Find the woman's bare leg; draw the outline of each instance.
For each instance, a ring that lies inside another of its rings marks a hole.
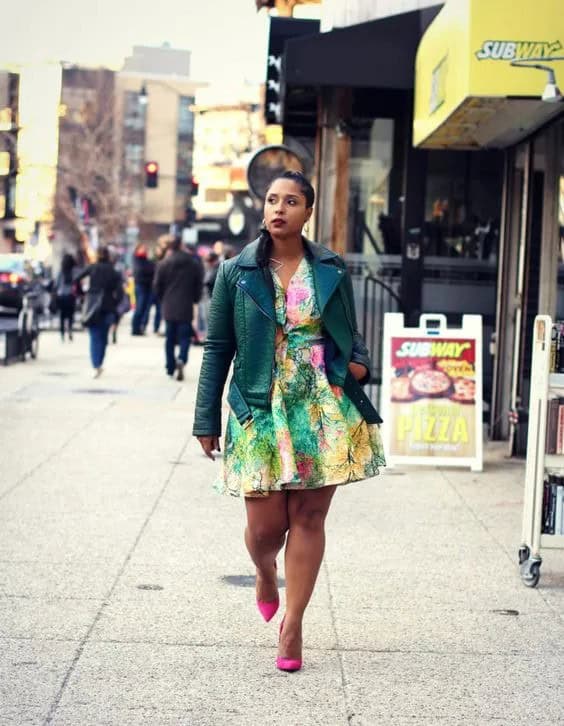
[[[286,612],[283,631],[280,642],[279,655],[288,658],[301,658],[301,632],[303,615],[311,597],[322,560],[325,546],[325,521],[336,486],[328,486],[319,489],[311,490],[293,491],[288,493],[288,507],[289,529],[285,553],[286,603]]]
[[[275,492],[264,498],[246,498],[245,502],[247,513],[247,526],[245,530],[245,542],[250,555],[257,569],[257,580],[256,593],[257,599],[268,602],[275,600],[278,596],[277,574],[274,566],[277,554],[283,547],[288,526],[287,496],[285,492]]]

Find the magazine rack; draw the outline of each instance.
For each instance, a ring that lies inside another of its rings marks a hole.
[[[522,537],[522,544],[519,550],[520,573],[523,583],[530,587],[535,587],[539,582],[541,561],[540,550],[550,548],[564,548],[564,534],[542,534],[544,482],[547,471],[552,470],[564,473],[564,454],[546,454],[548,397],[564,396],[564,373],[551,373],[551,349],[553,322],[549,316],[540,315],[535,318],[533,334],[533,343],[526,467]]]

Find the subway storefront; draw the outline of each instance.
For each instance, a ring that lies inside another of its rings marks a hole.
[[[557,86],[564,83],[564,14],[559,0],[449,0],[423,35],[416,55],[413,144],[420,149],[468,152],[494,149],[503,150],[504,164],[497,249],[497,280],[495,325],[491,342],[493,377],[491,393],[490,437],[509,440],[511,453],[524,453],[530,380],[532,327],[535,315],[542,313],[564,320],[564,103]],[[509,412],[517,412],[518,425],[513,424]],[[436,199],[437,215],[441,213],[440,194]]]

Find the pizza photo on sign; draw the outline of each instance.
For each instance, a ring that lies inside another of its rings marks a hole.
[[[411,378],[411,389],[416,396],[432,398],[447,397],[450,395],[452,388],[452,381],[450,377],[442,371],[434,369],[424,369],[414,373]]]
[[[476,385],[474,379],[461,377],[455,379],[453,382],[453,392],[450,398],[453,401],[465,404],[470,404],[475,402]]]
[[[411,389],[411,380],[409,375],[401,375],[392,378],[391,385],[391,400],[395,402],[409,402],[414,400],[415,396]]]

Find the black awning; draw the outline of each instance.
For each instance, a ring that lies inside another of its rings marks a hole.
[[[327,86],[414,89],[415,56],[421,36],[443,6],[434,6],[425,9],[388,17],[329,32],[288,41],[284,56],[283,75],[285,86]]]

